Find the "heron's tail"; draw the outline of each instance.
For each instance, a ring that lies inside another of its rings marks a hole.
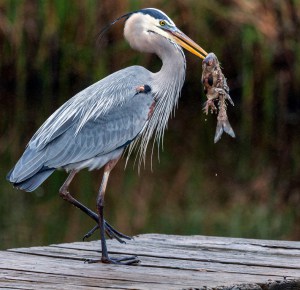
[[[228,120],[228,119],[226,120],[218,120],[217,124],[216,131],[214,139],[214,143],[217,143],[220,139],[224,131],[232,137],[235,138],[235,134]]]
[[[30,192],[34,190],[44,182],[55,170],[55,168],[50,168],[44,165],[44,152],[38,152],[33,149],[27,148],[24,153],[15,166],[6,176],[7,180],[13,184],[17,188]]]
[[[33,191],[43,183],[55,170],[56,169],[49,168],[48,169],[44,169],[38,172],[31,177],[20,182],[14,182],[10,180],[10,176],[11,172],[8,173],[7,178],[9,181],[13,183],[13,186],[19,189],[29,192]]]

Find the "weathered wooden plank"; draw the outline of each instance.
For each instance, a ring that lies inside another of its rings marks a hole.
[[[113,281],[105,279],[88,277],[83,277],[71,275],[66,276],[60,274],[38,273],[35,275],[31,272],[22,271],[18,270],[4,270],[0,272],[0,283],[1,289],[5,287],[15,287],[11,289],[81,289],[95,289],[96,286],[98,290],[99,289],[129,289],[133,287],[138,285],[138,289],[154,289],[157,285],[155,282],[154,284],[148,283],[128,283],[127,287],[125,281],[122,286],[116,285]],[[168,289],[166,286],[164,289]]]
[[[226,250],[249,251],[253,253],[262,252],[265,254],[269,253],[278,255],[282,254],[286,255],[299,256],[300,258],[300,242],[276,241],[268,240],[243,239],[233,238],[192,236],[191,237],[183,236],[171,236],[164,235],[146,234],[138,237],[138,242],[142,244],[169,245],[169,246],[179,248],[183,247],[191,249],[196,248],[206,249],[213,250],[213,249]]]
[[[129,255],[148,256],[164,258],[169,258],[186,259],[194,261],[213,262],[217,262],[227,264],[232,264],[254,266],[263,266],[267,267],[271,266],[280,268],[299,269],[300,261],[300,257],[297,250],[288,249],[286,255],[283,254],[259,251],[242,250],[216,249],[203,248],[197,246],[191,247],[182,245],[179,247],[172,246],[163,243],[159,244],[155,243],[148,243],[150,244],[141,243],[136,238],[136,241],[128,243],[125,245],[121,245],[114,241],[110,241],[109,248],[111,253],[124,253]],[[101,247],[99,241],[94,241],[87,243],[82,243],[62,244],[58,247],[71,247],[75,249],[82,250],[98,251]]]
[[[298,278],[300,275],[300,269],[285,269],[274,267],[250,266],[245,265],[227,264],[216,262],[210,262],[196,261],[187,259],[163,258],[145,256],[141,256],[142,262],[142,266],[164,268],[188,270],[202,271],[219,272],[224,271],[222,272],[258,275],[266,275],[273,276],[273,280],[284,277],[293,278]],[[49,247],[37,247],[17,249],[13,250],[23,253],[60,258],[65,258],[79,260],[83,261],[85,256],[94,259],[99,259],[99,253],[83,250],[61,247],[51,246]]]
[[[210,244],[211,246],[218,245],[229,245],[233,246],[241,244],[252,245],[258,245],[273,248],[283,248],[290,249],[288,248],[300,249],[300,241],[287,241],[271,240],[249,239],[242,238],[222,237],[210,236],[194,235],[186,236],[176,235],[154,234],[144,234],[136,236],[140,241],[150,241],[156,243],[162,242],[163,243],[191,245],[196,244]]]
[[[260,285],[267,285],[268,281],[290,281],[290,279],[300,279],[300,242],[267,241],[195,236],[188,237],[159,235],[153,234],[149,235],[142,235],[122,246],[115,241],[108,241],[109,249],[112,255],[138,254],[143,262],[136,267],[130,266],[107,265],[100,263],[86,264],[82,261],[87,258],[99,258],[100,241],[53,245],[46,247],[39,247],[12,249],[5,251],[0,251],[0,288],[25,289],[88,289],[96,287],[106,289],[201,289],[220,286],[227,287],[231,285],[246,284],[248,288],[242,289],[261,289]]]
[[[209,241],[200,239],[194,239],[194,236],[189,238],[185,237],[185,238],[173,236],[169,239],[166,238],[152,239],[152,237],[157,235],[143,235],[136,237],[136,241],[139,246],[146,246],[150,248],[154,246],[167,247],[174,249],[175,248],[179,249],[182,248],[190,250],[208,249],[211,250],[232,250],[250,252],[261,252],[265,254],[267,253],[279,255],[281,254],[295,256],[300,256],[300,242],[291,242],[293,246],[288,246],[288,242],[281,242],[281,247],[279,244],[280,241],[264,241],[260,244],[253,242],[257,240],[249,240],[248,239],[249,243],[245,243],[242,239],[238,239],[232,238],[232,240],[225,238],[228,242],[224,241],[222,237],[218,239]],[[82,242],[77,244],[82,245]],[[75,246],[77,243],[74,243]],[[150,236],[150,238],[146,237]]]
[[[189,271],[174,269],[163,268],[141,267],[110,265],[104,265],[100,263],[90,264],[85,264],[81,261],[38,256],[31,256],[19,253],[6,253],[6,256],[0,255],[0,269],[7,269],[32,272],[33,278],[42,273],[70,276],[77,280],[79,276],[100,281],[95,284],[103,287],[102,280],[109,280],[111,284],[117,287],[132,287],[136,289],[142,289],[137,286],[141,283],[155,284],[160,286],[157,289],[169,288],[167,289],[180,289],[186,287],[197,288],[203,285],[210,287],[218,285],[227,285],[249,283],[263,283],[274,277],[270,276],[261,276],[245,274],[220,272],[216,276],[216,272]],[[147,289],[154,289],[150,287]]]

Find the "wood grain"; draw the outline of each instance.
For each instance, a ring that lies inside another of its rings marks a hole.
[[[300,289],[300,242],[278,241],[197,236],[181,236],[150,234],[138,236],[124,246],[116,241],[108,240],[108,248],[111,255],[128,255],[137,254],[142,262],[137,266],[130,266],[108,265],[100,263],[87,264],[83,262],[87,259],[100,259],[100,241],[94,241],[52,245],[45,247],[19,248],[0,251],[0,288],[11,289],[96,289],[159,289],[279,289]]]

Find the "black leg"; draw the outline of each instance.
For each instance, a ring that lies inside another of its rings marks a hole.
[[[98,222],[99,224],[99,219],[98,214],[97,214],[88,208],[77,200],[69,193],[68,188],[71,182],[75,176],[77,172],[76,170],[73,170],[68,177],[59,191],[60,195],[63,199],[67,201],[81,210],[93,219],[97,224],[97,226],[96,226],[85,235],[83,239],[90,237],[99,227]],[[109,224],[104,220],[104,226],[106,234],[111,238],[115,238],[117,240],[121,243],[125,243],[124,239],[130,240],[132,238],[128,236],[123,234],[116,230]]]
[[[101,185],[99,191],[97,199],[97,207],[99,218],[99,224],[101,243],[102,250],[101,259],[102,262],[105,263],[121,264],[128,265],[136,264],[140,262],[137,258],[136,256],[117,258],[112,258],[108,256],[108,252],[106,243],[105,234],[104,211],[104,197],[109,175],[111,171],[117,162],[119,160],[117,159],[109,162],[105,165],[103,177]]]

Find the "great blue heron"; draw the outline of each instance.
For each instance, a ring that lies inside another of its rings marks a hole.
[[[132,48],[142,52],[155,53],[162,61],[162,66],[159,72],[154,73],[140,66],[133,66],[117,71],[80,92],[66,102],[50,116],[34,135],[28,144],[24,153],[13,169],[8,174],[7,178],[15,187],[27,191],[33,191],[39,186],[57,169],[61,168],[71,172],[59,191],[61,197],[74,205],[83,211],[96,221],[100,231],[101,245],[102,249],[101,262],[108,263],[132,264],[138,262],[137,257],[113,258],[108,256],[105,234],[120,241],[129,237],[118,232],[105,221],[103,216],[104,196],[110,172],[116,164],[126,147],[130,146],[129,153],[137,145],[141,159],[144,158],[149,139],[154,135],[158,142],[162,139],[169,117],[178,100],[185,78],[186,62],[182,47],[201,58],[208,54],[203,49],[178,29],[170,18],[160,10],[152,8],[146,8],[126,14],[113,21],[110,26],[121,19],[125,19],[124,36]],[[104,167],[104,174],[97,198],[97,214],[89,209],[72,197],[68,190],[69,185],[78,171],[86,167],[90,170],[97,169]],[[88,237],[95,229],[87,233]]]

